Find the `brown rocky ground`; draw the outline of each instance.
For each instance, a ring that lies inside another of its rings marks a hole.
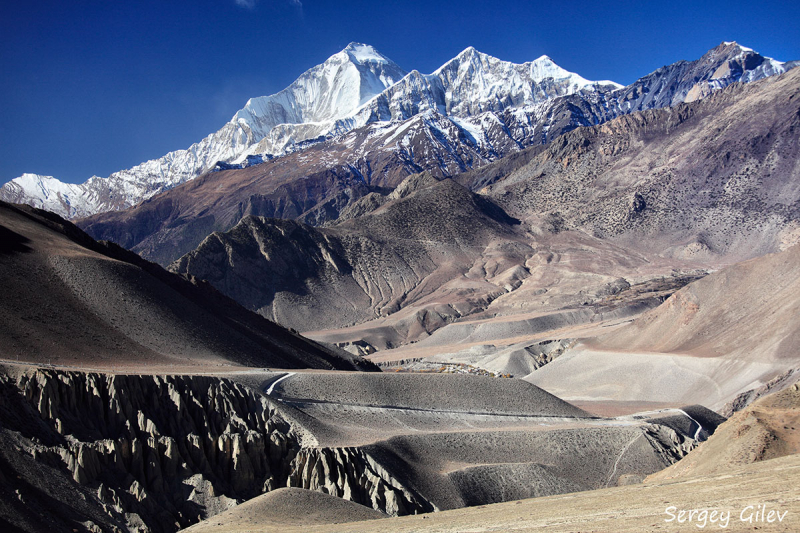
[[[758,400],[744,409],[732,415],[709,439],[679,462],[659,472],[648,477],[648,481],[657,482],[706,475],[720,474],[735,468],[752,463],[800,453],[800,391],[798,385],[794,384],[779,392],[774,393]]]

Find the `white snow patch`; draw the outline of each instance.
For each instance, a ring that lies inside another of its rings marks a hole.
[[[362,62],[374,61],[386,63],[387,59],[378,52],[371,46],[359,43],[352,43],[346,48],[357,61]]]

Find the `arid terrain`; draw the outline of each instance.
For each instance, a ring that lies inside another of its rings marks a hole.
[[[112,243],[98,243],[70,223],[55,215],[28,207],[2,203],[0,207],[3,241],[0,251],[0,288],[4,296],[0,303],[0,316],[4,326],[0,335],[0,348],[6,360],[82,368],[103,369],[192,367],[247,366],[290,368],[305,367],[354,369],[369,364],[347,354],[313,343],[244,309],[206,284],[175,276]]]
[[[586,400],[649,401],[698,403],[720,411],[739,394],[755,389],[798,368],[797,354],[800,349],[798,296],[800,277],[800,245],[785,251],[750,260],[723,269],[688,285],[674,294],[661,305],[611,333],[578,343],[566,354],[527,378],[532,382],[569,400]]]
[[[156,166],[163,171],[142,203],[70,222],[48,211],[0,201],[0,530],[17,532],[438,531],[591,531],[800,530],[800,162],[800,70],[727,41],[698,59],[665,66],[626,87],[576,78],[544,57],[520,66],[468,49],[431,75],[405,71],[357,42],[309,72],[279,96],[250,100],[243,112],[268,114],[226,125],[198,145],[111,177],[119,181]],[[303,92],[321,71],[338,73],[327,82],[346,84],[341,94],[359,100],[352,116],[332,118]],[[325,121],[279,123],[289,110],[277,102],[317,112]],[[501,72],[530,86],[482,86]],[[109,181],[101,203],[122,208],[129,198],[111,199]],[[204,160],[229,148],[242,160]],[[362,102],[350,85],[377,93]],[[253,127],[270,123],[271,130],[256,140]],[[6,189],[22,198],[24,180]],[[285,153],[255,153],[284,143]],[[160,167],[189,157],[191,166]],[[551,74],[535,82],[536,68]]]
[[[391,531],[402,532],[428,531],[441,533],[511,531],[542,531],[563,533],[586,532],[604,532],[637,533],[643,531],[670,531],[689,532],[699,530],[793,532],[800,526],[800,499],[797,480],[800,469],[800,457],[794,455],[729,470],[722,474],[693,477],[677,481],[609,488],[592,491],[509,502],[423,515],[392,518],[376,521],[329,525],[315,525],[298,520],[278,525],[265,521],[257,525],[235,518],[229,521],[208,521],[190,530],[206,532],[327,532],[348,533]],[[686,516],[683,523],[678,523],[677,514],[680,510],[686,511],[697,510],[690,522]],[[771,516],[772,524],[766,521],[769,511],[780,512],[783,520],[779,522],[776,514]],[[755,514],[766,508],[763,518]],[[707,514],[703,517],[698,513],[705,510]],[[666,510],[674,506],[670,515]],[[716,517],[710,514],[718,510]]]
[[[800,407],[797,384],[782,391],[763,398],[722,424],[710,438],[674,465],[648,477],[643,483],[568,494],[513,501],[418,516],[387,518],[378,522],[364,522],[359,518],[364,511],[353,511],[347,524],[339,524],[334,528],[317,524],[305,514],[317,512],[322,502],[308,505],[292,519],[286,519],[281,506],[273,506],[265,500],[258,501],[258,514],[249,515],[226,513],[197,525],[189,531],[218,532],[271,531],[358,532],[381,531],[430,531],[445,532],[468,531],[545,531],[568,532],[580,531],[615,532],[712,530],[785,532],[796,531],[800,523],[800,490],[797,422]],[[678,512],[698,511],[691,518]],[[340,519],[331,503],[332,515]]]

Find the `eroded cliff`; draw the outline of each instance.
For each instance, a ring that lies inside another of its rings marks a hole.
[[[3,446],[0,480],[3,492],[13,496],[0,507],[0,520],[22,530],[135,531],[175,531],[220,512],[257,495],[284,486],[304,487],[340,496],[392,514],[404,514],[433,509],[398,482],[361,450],[314,448],[315,441],[288,416],[283,416],[280,405],[257,391],[225,378],[197,376],[135,376],[69,372],[40,369],[14,376],[0,376],[0,411]]]

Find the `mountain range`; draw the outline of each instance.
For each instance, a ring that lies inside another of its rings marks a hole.
[[[631,294],[631,283],[684,272],[707,269],[785,249],[800,240],[800,198],[797,194],[800,116],[800,70],[785,75],[733,86],[700,101],[623,116],[598,126],[577,129],[546,145],[536,146],[480,168],[447,179],[425,172],[408,177],[389,194],[369,193],[342,210],[338,220],[323,227],[246,214],[231,230],[213,233],[171,265],[171,270],[205,279],[250,309],[303,331],[360,326],[319,334],[327,341],[366,341],[378,349],[450,337],[460,328],[475,341],[473,329],[502,330],[498,317],[516,321],[530,313],[543,313],[566,324],[593,320],[601,313],[642,312],[643,298],[608,301],[609,294]],[[134,213],[177,194],[178,189],[133,209]],[[162,251],[175,245],[166,239],[159,242]]]
[[[419,163],[419,140],[412,139],[414,129],[433,137],[433,154],[442,173],[464,171],[530,145],[545,142],[575,127],[600,123],[621,114],[695,100],[737,81],[749,82],[787,70],[796,64],[776,61],[733,43],[724,43],[694,62],[683,61],[662,68],[625,88],[611,81],[592,82],[559,67],[547,55],[525,64],[512,64],[468,48],[430,75],[406,71],[369,45],[353,43],[321,64],[306,71],[285,90],[270,96],[253,98],[218,131],[190,147],[102,178],[95,176],[81,184],[66,184],[50,176],[24,174],[0,188],[0,199],[45,208],[72,219],[127,208],[214,169],[250,166],[371,125],[365,134],[392,145],[394,157],[407,167],[431,167],[432,162]],[[361,178],[372,183],[374,160],[361,154],[347,160]],[[462,140],[467,146],[455,149]]]

